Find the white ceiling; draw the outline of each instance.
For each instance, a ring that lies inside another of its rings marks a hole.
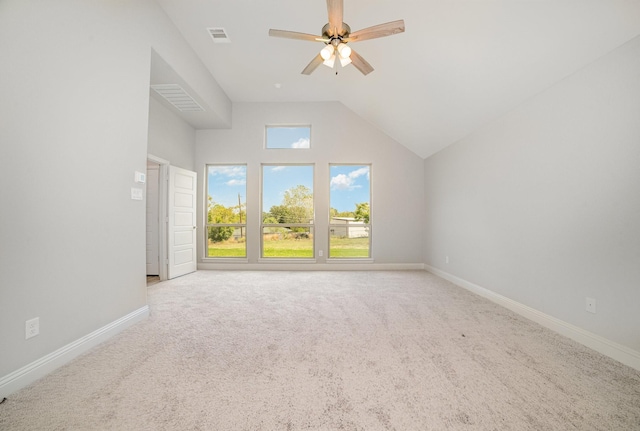
[[[269,28],[317,34],[328,20],[325,0],[157,0],[233,102],[316,101],[339,101],[421,157],[426,157],[455,142],[562,79],[640,34],[640,0],[344,0],[344,20],[353,31],[392,20],[405,19],[406,33],[351,44],[376,70],[365,77],[352,66],[333,70],[321,65],[310,77],[299,73],[323,47],[322,43],[268,37]],[[230,44],[214,44],[206,27],[224,27],[231,40]]]

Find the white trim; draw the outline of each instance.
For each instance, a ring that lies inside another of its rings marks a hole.
[[[159,277],[160,281],[164,281],[168,279],[168,192],[168,171],[170,162],[166,160],[151,154],[147,154],[147,160],[159,165],[159,181],[158,188],[159,210],[160,221],[159,226]]]
[[[169,161],[151,154],[147,154],[147,159],[157,164],[162,165],[169,165],[170,163]]]
[[[554,331],[609,357],[635,369],[640,371],[640,352],[636,351],[625,346],[551,316],[494,292],[436,268],[425,264],[425,270],[479,295],[545,327]]]
[[[327,264],[336,264],[340,265],[342,264],[357,263],[362,263],[373,264],[375,259],[371,258],[335,258],[327,257],[326,260]]]
[[[307,271],[378,271],[409,270],[424,270],[424,264],[420,263],[399,264],[397,263],[357,263],[353,262],[327,263],[318,263],[291,261],[291,260],[275,262],[270,259],[268,263],[260,260],[261,263],[243,264],[240,269],[239,265],[231,262],[225,263],[220,263],[200,262],[198,265],[198,270],[245,270],[258,271],[262,270]]]
[[[149,316],[149,306],[144,306],[101,328],[65,346],[1,378],[0,379],[0,398],[5,397],[39,379],[120,332],[138,322],[143,320]]]

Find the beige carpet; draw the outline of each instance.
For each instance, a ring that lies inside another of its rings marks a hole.
[[[150,287],[151,317],[34,384],[10,396],[0,407],[0,430],[640,430],[640,373],[568,340],[426,272],[282,272],[203,271]]]

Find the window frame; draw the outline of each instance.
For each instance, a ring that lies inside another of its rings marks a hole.
[[[316,167],[315,163],[261,163],[260,168],[260,200],[259,204],[260,216],[260,224],[259,228],[260,236],[260,242],[259,261],[286,261],[286,260],[309,263],[315,261],[316,255],[315,245],[316,245],[315,223],[316,213],[315,186],[315,181]],[[312,193],[313,213],[313,217],[310,223],[264,223],[264,213],[267,212],[264,206],[264,169],[268,167],[276,167],[278,166],[306,166],[311,167]],[[291,228],[296,227],[308,228],[311,234],[312,246],[312,253],[310,257],[288,257],[264,256],[264,243],[265,239],[264,228]]]
[[[269,150],[310,150],[312,147],[311,139],[312,135],[312,128],[311,124],[265,124],[264,145],[264,149]],[[288,129],[286,128],[308,129],[309,133],[309,146],[307,147],[295,148],[297,147],[270,147],[268,138],[269,134],[268,130],[271,129]]]
[[[248,258],[248,225],[247,221],[248,215],[247,191],[248,183],[249,171],[247,163],[209,163],[205,165],[205,177],[204,212],[204,251],[203,258],[209,260],[237,260],[246,261]],[[245,200],[244,207],[244,223],[208,223],[209,205],[209,198],[210,194],[209,183],[210,167],[244,167],[245,174],[244,178],[245,182],[244,187]],[[244,256],[209,256],[209,227],[228,227],[239,228],[242,236],[242,231],[244,230]]]
[[[372,163],[329,163],[328,167],[329,173],[328,192],[328,201],[327,256],[326,258],[328,262],[341,262],[353,260],[359,262],[368,261],[372,261],[372,211],[372,189],[372,172],[373,168]],[[332,250],[331,243],[332,231],[336,228],[344,229],[346,225],[342,224],[332,223],[331,209],[332,205],[331,181],[332,177],[332,167],[339,166],[344,167],[348,166],[357,167],[368,167],[369,183],[369,223],[358,224],[358,227],[363,227],[367,230],[368,245],[366,257],[331,257],[331,251]]]

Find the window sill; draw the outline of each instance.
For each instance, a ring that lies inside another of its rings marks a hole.
[[[370,258],[327,258],[326,261],[327,264],[334,264],[347,263],[351,264],[356,263],[374,263],[374,259]]]
[[[296,259],[284,258],[260,258],[257,263],[283,263],[287,264],[294,263],[307,264],[312,263],[310,264],[316,263],[316,258],[300,258]]]
[[[199,261],[202,263],[222,263],[243,264],[249,263],[249,262],[248,258],[227,257],[227,258],[222,257],[218,258],[208,257],[210,258],[203,258]]]

